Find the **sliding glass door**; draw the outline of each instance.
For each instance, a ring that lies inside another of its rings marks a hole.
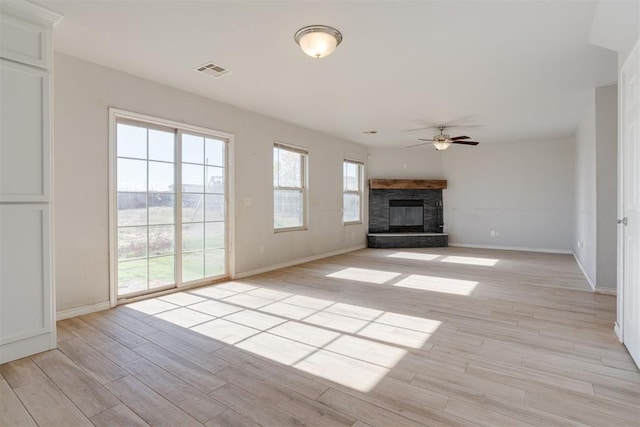
[[[207,281],[227,275],[226,177],[226,139],[203,133],[188,132],[178,128],[161,126],[118,117],[116,122],[115,161],[115,192],[116,206],[114,223],[117,255],[115,271],[118,297],[128,297],[178,286]]]
[[[182,133],[182,215],[182,277],[184,282],[224,275],[226,238],[225,227],[225,141],[204,136]]]

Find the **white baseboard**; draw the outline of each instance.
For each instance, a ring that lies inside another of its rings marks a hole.
[[[464,243],[453,243],[450,242],[447,246],[456,247],[486,249],[519,251],[532,252],[547,253],[568,254],[572,254],[571,250],[558,249],[542,248],[520,247],[507,246],[489,245],[468,244]]]
[[[56,319],[57,321],[75,317],[92,313],[109,309],[111,308],[109,300],[104,302],[98,303],[59,311],[56,314]]]
[[[595,284],[591,279],[587,273],[586,270],[581,263],[577,255],[573,250],[572,253],[577,264],[586,280],[594,292],[596,292],[596,288]]]
[[[617,296],[617,290],[616,288],[604,287],[596,287],[595,289],[595,293],[600,294],[606,295]]]
[[[355,246],[334,251],[315,255],[303,258],[293,260],[282,263],[247,271],[236,273],[231,277],[234,279],[239,279],[280,269],[290,267],[296,265],[314,261],[320,259],[338,255],[366,248],[367,244],[365,244]]]
[[[620,343],[623,343],[622,331],[617,321],[616,320],[614,327],[614,332],[618,339]]]

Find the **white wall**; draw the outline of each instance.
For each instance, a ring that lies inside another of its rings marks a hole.
[[[591,89],[588,104],[576,131],[575,144],[575,183],[576,187],[575,210],[575,222],[573,246],[573,251],[586,273],[590,282],[595,286],[596,280],[596,174],[596,137],[595,133],[596,125],[595,90]]]
[[[235,234],[236,274],[364,244],[366,240],[366,224],[342,226],[342,161],[344,157],[367,160],[365,147],[214,101],[62,54],[55,54],[54,156],[54,196],[55,262],[58,311],[109,301],[108,224],[108,106],[232,133],[235,137],[235,160],[232,166],[235,183]],[[272,223],[272,144],[275,140],[308,147],[310,163],[309,184],[309,230],[274,234]],[[245,196],[253,199],[250,207],[244,204]],[[261,245],[266,249],[262,255],[258,249]],[[224,84],[213,79],[210,84]]]
[[[423,147],[401,148],[390,149],[388,148],[369,148],[368,161],[368,177],[371,179],[375,178],[400,179],[442,179],[442,153],[435,150],[431,144]]]
[[[443,175],[448,181],[448,189],[444,191],[445,229],[449,234],[450,244],[560,251],[568,251],[571,247],[574,190],[573,179],[574,144],[572,139],[503,144],[483,144],[473,147],[453,146],[443,153]],[[491,230],[500,234],[491,238]]]
[[[640,36],[640,2],[632,0],[622,1],[598,0],[590,31],[589,39],[589,43],[599,46],[618,52],[619,62],[619,66],[621,66],[632,50]]]
[[[596,130],[596,222],[597,226],[596,239],[596,287],[616,288],[617,276],[616,266],[617,234],[617,135],[618,118],[617,109],[617,84],[598,88],[595,91]]]
[[[576,215],[573,249],[591,284],[597,288],[616,288],[616,252],[617,174],[617,85],[611,85],[590,90],[587,105],[576,133],[575,181],[576,189],[575,209]]]

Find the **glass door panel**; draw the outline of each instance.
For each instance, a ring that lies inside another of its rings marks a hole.
[[[226,141],[182,132],[182,228],[183,236],[182,247],[183,283],[226,275],[226,184],[225,180],[226,174]]]
[[[118,296],[122,296],[147,292],[152,288],[176,286],[175,261],[175,168],[174,158],[176,133],[172,130],[159,130],[142,125],[118,122],[117,127],[117,169],[116,173],[117,187],[117,228]]]

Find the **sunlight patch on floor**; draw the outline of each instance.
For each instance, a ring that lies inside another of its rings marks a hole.
[[[402,259],[415,260],[430,261],[435,260],[442,256],[438,254],[429,254],[409,252],[397,252],[386,256],[392,258],[398,258]]]
[[[182,307],[156,314],[155,317],[176,325],[188,328],[215,319],[213,317],[185,307]]]
[[[382,378],[383,378],[389,373],[390,369],[325,350],[319,350],[292,366],[303,371],[334,382],[361,392],[367,392],[374,388]]]
[[[435,320],[379,310],[359,305],[300,295],[238,282],[231,282],[226,284],[180,292],[130,304],[126,307],[155,318],[254,354],[362,392],[369,392],[412,349],[421,349],[442,323]],[[400,274],[363,269],[346,269],[333,274],[353,281],[355,276],[368,282],[375,276],[381,284],[396,277]],[[409,285],[421,284],[428,279],[432,288],[455,285],[458,292],[466,288],[459,281],[415,275],[407,277]]]
[[[399,276],[401,273],[392,272],[377,270],[356,268],[350,267],[327,275],[327,277],[370,283],[377,284],[383,284]]]
[[[443,259],[440,262],[463,264],[483,266],[494,266],[498,263],[498,259],[483,258],[460,256],[448,256]]]
[[[393,286],[428,291],[438,292],[459,295],[471,295],[472,292],[479,283],[476,281],[471,281],[438,277],[413,274],[393,284]]]

